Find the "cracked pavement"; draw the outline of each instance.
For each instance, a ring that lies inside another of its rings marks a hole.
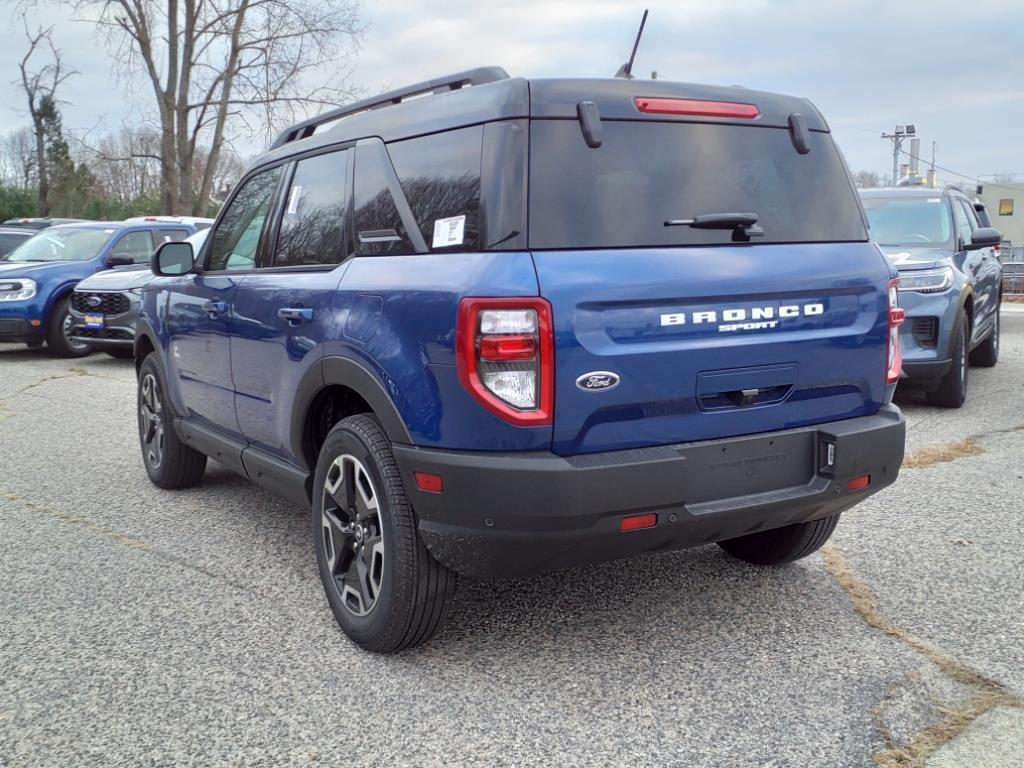
[[[102,355],[66,362],[11,344],[0,349],[0,766],[275,766],[298,765],[637,766],[1018,766],[1024,763],[1019,702],[1024,690],[1024,440],[1021,383],[1024,379],[1024,313],[1006,313],[1002,362],[992,370],[972,369],[968,404],[958,412],[928,408],[918,396],[899,397],[909,421],[908,451],[943,447],[971,438],[980,451],[903,472],[899,482],[845,515],[827,552],[784,569],[761,569],[736,562],[711,547],[565,571],[525,581],[461,584],[447,625],[431,645],[388,659],[359,652],[335,627],[315,572],[308,516],[214,464],[199,488],[170,494],[152,487],[142,469],[135,432],[133,367]],[[988,682],[1004,697],[986,710],[973,705]],[[856,600],[862,586],[891,632]]]

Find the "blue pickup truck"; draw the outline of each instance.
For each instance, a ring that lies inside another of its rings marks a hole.
[[[153,483],[170,490],[199,483],[209,457],[312,510],[315,553],[328,601],[342,630],[365,649],[389,653],[424,641],[436,631],[451,600],[457,576],[505,577],[713,542],[748,563],[781,564],[806,556],[825,543],[843,512],[896,480],[904,449],[904,420],[890,401],[900,373],[896,273],[868,236],[863,210],[824,119],[807,100],[745,89],[635,80],[526,80],[485,68],[400,89],[293,126],[252,166],[228,200],[199,255],[186,243],[166,243],[152,259],[157,279],[144,289],[136,342],[139,432],[144,464]]]
[[[193,224],[131,222],[88,222],[56,225],[42,230],[16,248],[0,265],[0,342],[23,342],[34,348],[46,343],[50,352],[61,357],[78,357],[91,353],[90,345],[74,336],[71,302],[72,292],[78,282],[102,270],[148,263],[157,245],[170,241],[183,239],[197,230]]]

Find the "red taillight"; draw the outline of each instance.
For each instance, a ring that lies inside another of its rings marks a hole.
[[[757,118],[760,114],[757,106],[753,104],[686,99],[654,98],[639,97],[634,100],[637,110],[643,113],[657,114],[686,115],[751,119]]]
[[[620,522],[620,530],[625,532],[650,528],[655,527],[657,523],[657,515],[653,513],[645,514],[633,515],[622,518]]]
[[[905,310],[898,307],[898,279],[891,279],[888,284],[888,325],[887,364],[886,385],[898,383],[902,366],[902,351],[899,336],[899,327],[905,319]]]
[[[459,305],[456,338],[456,360],[459,378],[465,388],[490,412],[508,422],[522,427],[552,424],[554,375],[554,347],[550,304],[542,298],[464,298]]]
[[[848,491],[852,491],[861,490],[868,487],[870,483],[870,475],[860,475],[849,480],[847,487]]]
[[[443,492],[443,478],[439,475],[430,473],[415,471],[414,475],[417,486],[420,490],[435,493],[439,493]]]
[[[532,336],[517,335],[519,336],[485,336],[481,338],[479,352],[481,360],[490,361],[532,360],[536,355],[537,349],[536,337]]]

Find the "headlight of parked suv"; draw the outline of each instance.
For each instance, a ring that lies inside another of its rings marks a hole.
[[[18,301],[31,299],[35,297],[37,293],[37,287],[35,281],[28,279],[6,280],[0,279],[0,302],[5,301]]]
[[[946,290],[952,286],[953,280],[953,269],[947,266],[942,268],[901,272],[899,276],[899,291],[912,291],[924,293],[936,293]]]

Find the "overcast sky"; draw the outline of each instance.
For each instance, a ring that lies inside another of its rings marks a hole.
[[[824,114],[852,168],[885,172],[891,168],[891,145],[878,137],[897,123],[915,123],[926,158],[935,140],[939,165],[970,177],[1001,172],[1024,173],[1024,3],[1020,0],[677,0],[636,4],[574,0],[468,1],[364,0],[361,13],[369,28],[357,55],[354,82],[370,93],[470,67],[495,64],[522,76],[611,76],[628,55],[643,6],[652,10],[633,72],[647,76],[656,69],[660,79],[740,85],[810,97]],[[77,132],[101,131],[132,120],[151,104],[147,86],[119,81],[92,25],[42,7],[34,21],[56,25],[55,35],[69,63],[81,72],[66,89],[65,125]],[[25,43],[17,24],[0,30],[0,91],[3,95],[0,132],[26,124],[22,93],[12,84]]]

